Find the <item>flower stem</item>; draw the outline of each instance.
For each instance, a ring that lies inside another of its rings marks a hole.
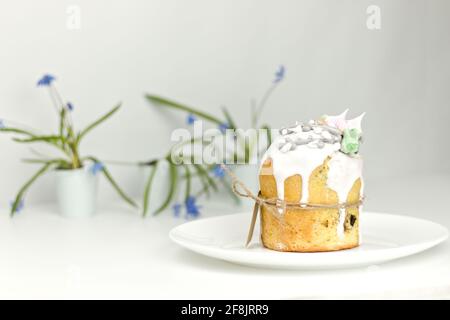
[[[277,87],[279,82],[275,82],[277,83],[273,83],[266,91],[259,105],[256,109],[256,111],[254,119],[255,126],[256,126],[267,102],[270,97],[274,91]]]
[[[82,164],[79,157],[77,145],[74,143],[70,143],[69,146],[71,151],[72,157],[71,155],[72,163],[72,168],[74,169],[78,169],[82,167]]]

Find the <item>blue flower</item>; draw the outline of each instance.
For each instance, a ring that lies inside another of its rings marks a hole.
[[[220,179],[224,177],[225,176],[225,172],[221,165],[215,165],[213,169],[212,168],[212,173],[215,177]]]
[[[172,207],[173,213],[175,217],[179,217],[181,212],[182,206],[180,203],[175,203]]]
[[[100,162],[96,162],[91,166],[90,171],[93,175],[96,175],[98,172],[103,171],[104,167],[103,163]]]
[[[231,128],[230,127],[229,124],[225,123],[223,123],[218,126],[220,127],[218,127],[222,134],[225,134],[227,129]]]
[[[23,199],[20,199],[18,204],[14,212],[14,213],[18,213],[22,211],[25,205]],[[10,207],[12,208],[14,205],[14,201],[10,201]]]
[[[0,120],[0,129],[2,129],[6,128],[6,125],[5,125],[3,120],[1,118]]]
[[[72,103],[68,102],[67,102],[66,106],[69,111],[73,111],[74,109],[74,107]]]
[[[197,119],[195,115],[194,114],[190,114],[188,115],[186,120],[187,124],[192,125]]]
[[[37,82],[37,86],[50,86],[52,82],[56,79],[55,77],[49,74],[46,74]]]
[[[282,65],[281,64],[275,74],[274,84],[275,83],[277,83],[283,80],[285,76],[285,67]]]
[[[196,204],[196,198],[192,196],[190,196],[186,199],[185,203],[186,207],[186,211],[187,217],[191,217],[195,218],[199,216],[200,215],[200,211],[199,210],[201,207]]]

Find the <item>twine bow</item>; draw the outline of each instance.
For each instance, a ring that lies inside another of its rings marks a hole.
[[[281,213],[284,213],[287,208],[295,208],[305,210],[336,209],[358,208],[364,203],[364,197],[361,197],[357,202],[347,202],[335,204],[315,204],[299,202],[288,202],[284,200],[276,198],[263,198],[260,190],[257,196],[253,194],[251,190],[225,165],[221,163],[221,166],[230,177],[232,181],[231,180],[232,191],[238,196],[254,200],[255,204],[246,243],[247,248],[252,239],[258,213],[261,206],[264,206],[277,216]]]

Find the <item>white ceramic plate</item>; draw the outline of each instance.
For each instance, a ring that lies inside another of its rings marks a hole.
[[[362,222],[362,244],[357,248],[333,252],[307,253],[294,253],[273,251],[265,248],[259,243],[259,226],[255,227],[254,240],[248,249],[243,246],[246,238],[251,217],[251,212],[198,220],[183,224],[171,230],[170,237],[176,243],[192,251],[211,257],[239,264],[267,268],[290,269],[325,269],[353,267],[376,264],[411,255],[428,249],[446,240],[448,236],[448,230],[441,225],[425,220],[405,216],[377,213],[363,213]]]

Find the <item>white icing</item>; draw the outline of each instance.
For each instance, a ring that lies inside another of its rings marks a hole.
[[[318,148],[315,142],[302,145],[297,145],[295,149],[288,152],[283,152],[278,149],[281,142],[286,136],[276,139],[269,148],[262,159],[263,164],[267,158],[272,159],[272,164],[273,172],[266,174],[273,174],[276,180],[278,199],[284,199],[284,182],[288,177],[299,174],[302,178],[302,195],[301,202],[308,203],[309,191],[309,178],[311,174],[318,166],[322,165],[328,156],[330,156],[340,149],[340,143],[324,144],[323,148]],[[312,131],[307,132],[303,132],[299,129],[295,128],[293,133],[287,137],[294,139],[307,139],[311,135],[313,139],[318,138],[318,135]],[[264,174],[264,170],[260,173]]]

